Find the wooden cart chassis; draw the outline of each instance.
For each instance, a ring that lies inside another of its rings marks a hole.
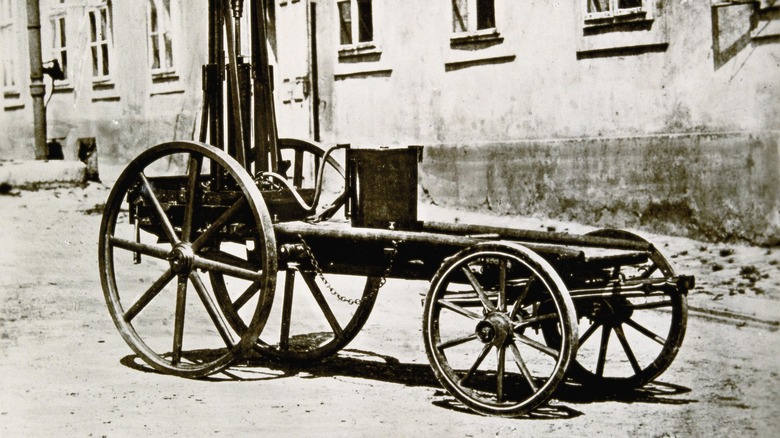
[[[251,349],[274,360],[307,364],[330,357],[348,344],[364,324],[387,277],[432,282],[423,307],[423,333],[428,358],[439,381],[460,402],[481,413],[509,416],[525,414],[549,399],[556,387],[568,376],[589,387],[640,387],[658,376],[670,365],[683,340],[687,314],[685,296],[695,280],[677,274],[652,244],[630,233],[610,229],[582,235],[452,223],[422,222],[392,228],[365,227],[330,219],[357,191],[341,164],[313,142],[277,138],[267,49],[265,1],[209,0],[209,59],[203,70],[204,107],[198,142],[172,142],[152,147],[134,160],[121,175],[109,197],[100,232],[100,273],[108,308],[122,336],[140,357],[158,371],[195,378],[222,371]],[[322,339],[293,334],[295,279],[302,278],[331,333]],[[184,341],[190,307],[187,297],[194,290],[205,311],[207,323],[223,344],[194,359]],[[175,282],[173,315],[162,320],[172,324],[171,342],[158,348],[140,321]],[[367,277],[360,296],[344,297],[325,277],[334,274]],[[344,191],[327,207],[318,209],[326,169],[344,179]],[[157,273],[140,286],[125,278],[122,257],[130,255],[133,262]],[[243,14],[249,14],[252,64],[239,55],[238,22]],[[627,374],[610,375],[609,339],[620,341]],[[598,331],[595,366],[578,358],[578,349]],[[639,359],[627,330],[656,346],[649,359]],[[313,168],[315,187],[303,188],[305,155]],[[660,332],[638,321],[640,312],[664,321]],[[333,297],[354,307],[341,322],[332,303]],[[269,335],[269,316],[280,312],[278,334]],[[277,274],[284,284],[280,304],[274,304]],[[163,175],[151,175],[162,164],[173,170]],[[222,249],[231,245],[240,249],[237,253]],[[232,279],[247,282],[237,289]],[[465,333],[447,334],[465,327]],[[579,330],[580,320],[590,324]]]

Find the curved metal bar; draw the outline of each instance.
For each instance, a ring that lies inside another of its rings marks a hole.
[[[273,179],[282,184],[285,188],[289,190],[302,209],[308,214],[314,213],[319,202],[323,185],[325,165],[330,155],[336,150],[349,147],[349,145],[343,144],[339,144],[328,149],[324,154],[322,159],[323,165],[321,165],[318,171],[317,180],[314,197],[312,205],[308,205],[304,199],[300,196],[294,186],[283,176],[274,172],[263,172],[260,177]],[[344,192],[346,194],[346,186]],[[338,197],[344,196],[343,194]]]

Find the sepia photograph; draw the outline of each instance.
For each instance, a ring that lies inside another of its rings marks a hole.
[[[780,436],[780,0],[0,0],[0,437],[260,436],[265,437],[441,437],[586,436],[675,438]]]

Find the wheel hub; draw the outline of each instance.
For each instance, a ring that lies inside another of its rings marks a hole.
[[[190,245],[185,243],[180,243],[174,246],[168,258],[172,271],[177,274],[181,275],[185,275],[192,271],[194,263],[195,254]]]
[[[512,325],[507,315],[500,313],[490,313],[481,321],[476,325],[475,333],[478,339],[485,344],[491,344],[497,346],[505,344],[512,333]]]

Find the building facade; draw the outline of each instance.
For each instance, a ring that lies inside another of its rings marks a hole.
[[[776,0],[738,1],[702,0],[430,0],[271,0],[270,14],[274,25],[271,35],[279,134],[362,146],[424,144],[421,186],[434,203],[503,213],[542,216],[607,226],[638,227],[713,239],[744,240],[771,245],[780,243],[780,10]],[[100,160],[120,163],[159,141],[193,137],[200,104],[200,69],[206,54],[206,6],[174,0],[42,0],[44,61],[57,58],[67,69],[68,81],[57,84],[48,107],[49,138],[61,138],[72,156],[78,138],[97,137]],[[3,0],[0,21],[4,93],[0,149],[4,156],[30,156],[32,137],[26,71],[24,1]]]
[[[63,143],[66,159],[76,159],[78,139],[96,138],[101,162],[125,163],[142,150],[165,140],[191,138],[201,99],[200,72],[205,54],[202,32],[184,32],[187,28],[206,29],[206,12],[177,0],[129,1],[125,0],[40,0],[41,39],[44,67],[50,67],[55,59],[66,77],[54,83],[48,76],[43,79],[46,86],[47,138]],[[29,90],[29,67],[26,0],[0,0],[3,8],[2,21],[8,24],[0,34],[3,69],[3,111],[0,115],[0,150],[4,159],[30,159],[33,155],[32,111]]]

